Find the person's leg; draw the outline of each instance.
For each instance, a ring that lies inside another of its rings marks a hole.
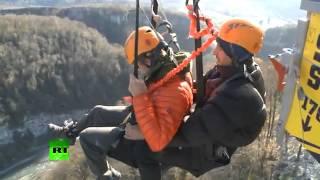
[[[140,176],[141,176],[141,180],[151,180],[149,179],[156,180],[161,180],[161,169],[159,161],[156,158],[157,154],[151,151],[146,142],[144,141],[136,141],[134,148],[134,152],[135,158],[136,159],[139,170]]]
[[[81,119],[77,121],[65,122],[64,126],[60,126],[53,124],[49,124],[48,127],[54,137],[66,137],[70,139],[72,143],[70,144],[74,144],[76,136],[77,137],[81,131],[88,127],[112,127],[119,126],[122,122],[129,114],[129,110],[127,106],[104,106],[98,105],[91,109],[88,114],[85,114]]]
[[[138,168],[138,167],[134,153],[135,141],[129,140],[128,140],[122,137],[119,142],[115,147],[113,146],[108,153],[108,156],[113,158],[126,164],[129,166],[136,168]]]
[[[84,115],[84,117],[77,122],[77,126],[76,129],[80,132],[84,129],[88,127],[114,127],[119,126],[129,113],[128,107],[126,106],[107,106],[97,105],[89,111],[89,113]]]
[[[92,171],[98,176],[102,177],[104,172],[111,168],[106,162],[106,155],[122,162],[130,166],[135,168],[139,168],[140,175],[142,180],[155,179],[153,180],[161,179],[161,171],[160,166],[156,158],[156,154],[152,152],[147,145],[145,141],[134,141],[125,139],[121,136],[119,141],[113,144],[116,146],[110,146],[110,142],[113,142],[115,133],[115,130],[110,128],[88,128],[81,132],[80,137],[80,141],[84,151],[88,159],[89,165]],[[105,141],[110,141],[109,143]]]
[[[84,130],[80,133],[80,137],[79,137],[81,145],[86,156],[88,164],[91,170],[97,177],[102,178],[104,174],[113,169],[111,169],[106,160],[106,156],[112,147],[112,146],[116,146],[120,139],[123,135],[124,131],[122,128],[114,127],[89,127]],[[107,174],[107,178],[119,178],[120,174],[113,170],[111,173]]]
[[[109,151],[108,155],[113,158],[118,160],[132,167],[137,168],[139,169],[140,177],[141,175],[141,180],[160,180],[161,178],[161,171],[160,166],[157,160],[156,159],[156,154],[155,154],[150,150],[145,141],[139,141],[129,140],[122,138],[117,146],[110,151]]]

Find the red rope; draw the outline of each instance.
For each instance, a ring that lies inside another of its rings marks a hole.
[[[216,39],[217,35],[217,31],[215,31],[213,24],[211,19],[204,16],[200,16],[200,20],[205,22],[208,26],[204,29],[202,29],[198,32],[196,28],[196,16],[194,12],[193,13],[193,9],[192,5],[188,5],[186,6],[189,12],[188,15],[190,21],[189,32],[189,36],[193,38],[197,39],[204,36],[209,35],[209,37],[202,45],[202,46],[192,52],[190,56],[183,60],[183,62],[176,67],[167,74],[166,74],[164,78],[153,84],[149,87],[149,92],[152,92],[158,88],[162,86],[172,78],[178,73],[182,71],[184,68],[188,66],[188,64],[208,48],[215,39]]]
[[[214,29],[214,27],[211,19],[207,17],[203,16],[201,16],[200,15],[199,20],[205,22],[207,26],[205,29],[201,29],[198,33],[196,23],[197,25],[197,19],[196,15],[193,10],[193,6],[191,5],[187,5],[186,7],[188,10],[188,16],[190,21],[189,32],[189,36],[195,39],[199,39],[201,37],[212,34],[215,32]]]

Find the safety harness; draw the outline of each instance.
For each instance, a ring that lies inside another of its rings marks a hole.
[[[200,15],[199,8],[199,0],[193,0],[193,5],[189,5],[189,1],[187,0],[185,4],[188,11],[188,17],[190,21],[189,30],[189,37],[195,39],[195,50],[186,58],[180,63],[173,69],[160,79],[156,78],[157,82],[152,84],[149,88],[150,93],[164,84],[180,72],[187,67],[192,60],[196,59],[197,85],[197,92],[198,100],[204,96],[203,68],[202,58],[202,54],[210,45],[217,37],[217,31],[215,30],[211,19],[205,16]],[[177,41],[176,35],[172,29],[172,25],[168,20],[164,20],[160,21],[161,17],[158,15],[159,9],[159,3],[157,0],[153,0],[151,5],[152,11],[151,24],[156,31],[158,27],[165,26],[168,30],[172,40],[168,44],[160,43],[160,47],[155,49],[153,53],[156,53],[152,56],[158,56],[160,49],[167,45],[169,46],[172,44],[177,48],[172,48],[174,52],[180,52],[180,47]],[[139,0],[137,0],[136,11],[136,30],[139,25]],[[152,73],[156,72],[162,64],[160,63],[154,64],[155,66],[151,72]],[[200,29],[200,22],[204,22],[207,26],[203,29]],[[138,68],[137,61],[135,61],[135,75],[137,74]],[[201,42],[201,38],[207,36],[208,36],[207,40],[202,44]],[[135,50],[135,59],[139,59],[137,53]],[[138,47],[138,42],[136,42],[136,47]],[[136,37],[135,41],[138,41],[137,36]]]
[[[196,43],[195,50],[176,67],[166,74],[163,78],[152,84],[149,88],[149,92],[151,92],[162,86],[168,81],[188,66],[191,61],[197,58],[197,62],[202,60],[202,54],[211,44],[215,40],[217,36],[217,31],[215,30],[211,19],[202,15],[200,15],[198,6],[199,0],[194,0],[194,5],[189,5],[188,0],[186,2],[186,7],[188,11],[188,17],[190,21],[189,30],[189,37],[198,40]],[[197,94],[200,93],[197,99],[201,99],[201,94],[204,95],[204,91],[203,72],[202,62],[199,62],[197,68],[197,85],[198,87]],[[207,26],[203,29],[200,29],[200,21],[205,22]],[[200,40],[203,36],[208,36],[207,40],[202,44]]]
[[[207,17],[200,14],[198,5],[200,0],[193,0],[193,5],[189,5],[189,1],[187,0],[185,4],[188,11],[188,17],[190,22],[189,29],[189,37],[195,39],[195,50],[187,57],[181,55],[178,57],[186,57],[182,60],[179,60],[179,63],[174,63],[175,68],[170,67],[170,71],[164,71],[165,73],[159,75],[160,78],[156,77],[151,80],[156,82],[149,85],[148,92],[150,93],[154,91],[163,85],[174,77],[179,73],[187,69],[189,65],[192,60],[197,59],[197,98],[199,104],[204,94],[203,68],[202,59],[202,54],[212,43],[216,39],[218,32],[214,27],[211,19]],[[151,24],[155,30],[161,26],[165,26],[168,30],[169,36],[170,34],[172,40],[168,44],[160,43],[160,47],[172,44],[176,47],[176,52],[180,52],[180,47],[177,41],[177,37],[172,29],[172,25],[169,21],[165,20],[160,23],[160,18],[158,14],[159,10],[158,9],[159,4],[157,0],[152,0],[152,13]],[[138,37],[138,33],[136,33],[135,40],[135,52],[134,71],[134,75],[138,78]],[[139,11],[140,9],[139,0],[136,0],[136,32],[138,32],[139,24]],[[160,70],[160,67],[164,65],[163,62],[173,62],[175,61],[168,61],[165,58],[164,61],[160,60],[156,67],[154,67],[151,73],[155,73],[156,71]],[[131,120],[128,119],[135,119],[134,117],[128,118],[134,114],[130,113],[125,119],[122,124],[124,124]],[[206,27],[204,29],[200,29],[200,22],[206,23]],[[206,36],[207,38],[204,43],[201,42],[201,38]],[[157,53],[162,51],[157,48],[156,49]],[[174,56],[169,55],[165,57],[170,58]],[[129,106],[130,111],[132,112],[132,106]],[[169,50],[165,52],[170,53]],[[155,52],[154,56],[158,54]],[[137,122],[131,122],[134,124]]]

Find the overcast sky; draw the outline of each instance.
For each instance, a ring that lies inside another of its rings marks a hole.
[[[200,7],[204,13],[209,15],[217,21],[222,21],[226,18],[235,17],[250,19],[260,23],[262,22],[265,27],[275,26],[282,25],[288,23],[295,23],[300,18],[306,18],[306,11],[300,9],[301,0],[200,0]],[[181,11],[185,11],[184,6],[185,0],[159,0],[165,8],[173,6]],[[144,3],[149,3],[149,0],[143,0]],[[192,0],[189,1],[192,2]]]

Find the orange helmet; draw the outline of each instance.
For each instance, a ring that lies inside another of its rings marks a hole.
[[[262,47],[263,41],[263,37],[264,35],[261,29],[255,25],[245,20],[239,19],[233,19],[226,21],[221,27],[218,36],[221,39],[229,43],[235,44],[245,49],[249,52],[253,54],[255,54],[259,52]]]
[[[161,41],[159,37],[159,36],[151,27],[145,26],[138,28],[139,37],[138,35],[139,40],[138,45],[138,55],[148,52],[154,49],[158,46]],[[134,62],[135,56],[135,52],[134,54],[135,48],[135,31],[133,31],[128,37],[126,41],[124,46],[125,54],[127,58],[128,63],[131,64]]]

